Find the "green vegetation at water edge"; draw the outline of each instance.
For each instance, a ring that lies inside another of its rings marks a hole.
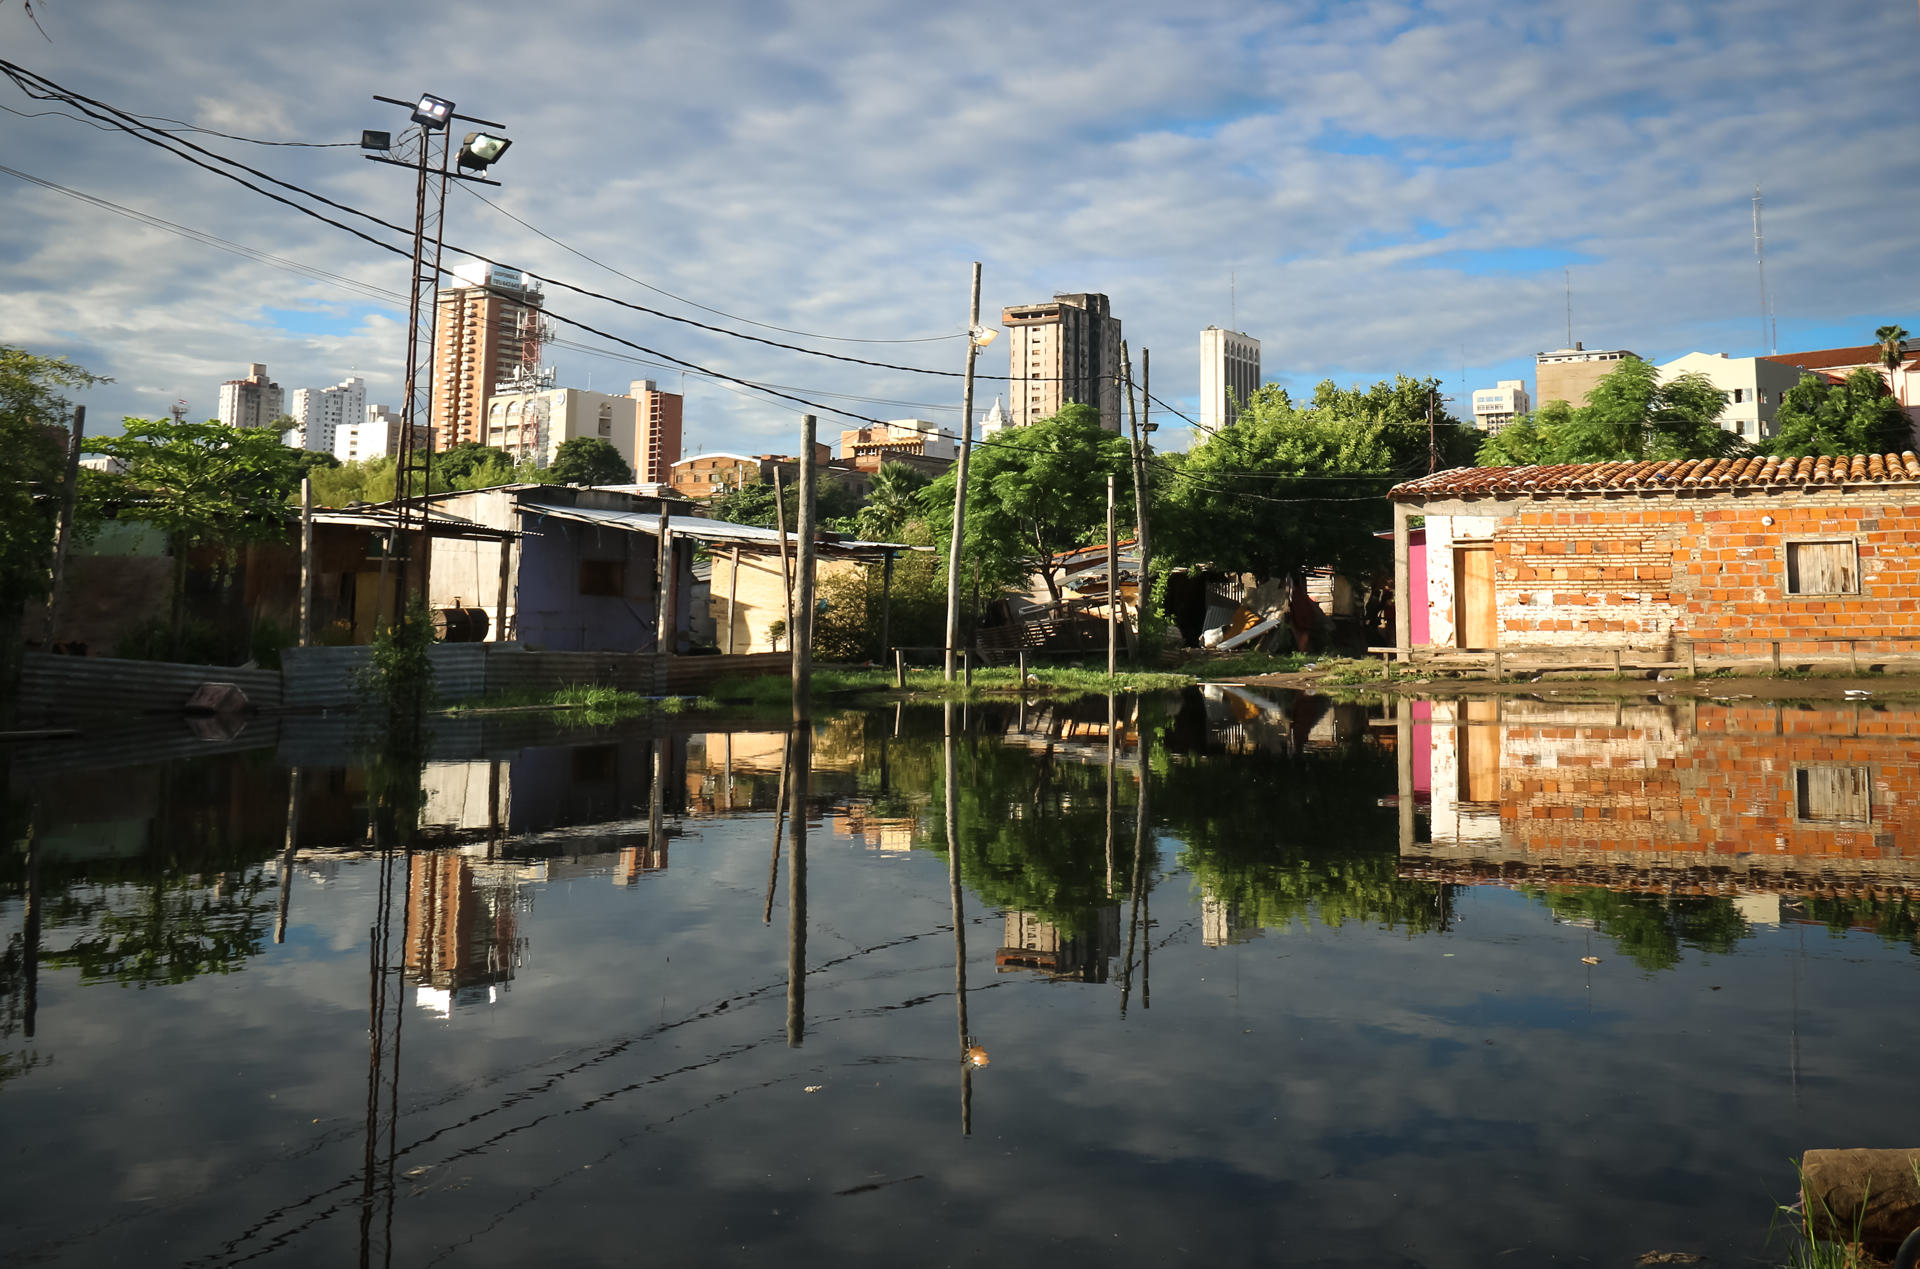
[[[445,712],[455,715],[485,712],[530,710],[579,710],[595,716],[627,717],[651,714],[677,714],[712,703],[699,698],[680,696],[651,697],[603,684],[569,684],[556,689],[531,689],[497,692],[482,698],[457,703]]]
[[[1189,674],[1159,671],[1122,671],[1110,679],[1103,669],[1076,667],[1031,667],[1025,689],[1029,694],[1062,695],[1102,694],[1108,692],[1133,693],[1178,690],[1198,681]],[[947,684],[940,669],[911,669],[906,672],[906,693],[956,698],[1022,691],[1022,687],[1016,667],[976,667],[970,692],[957,672],[955,683]],[[878,668],[814,670],[810,683],[816,696],[890,692],[895,690],[893,670]],[[723,678],[711,689],[713,696],[724,701],[771,705],[790,699],[792,682],[786,675]]]

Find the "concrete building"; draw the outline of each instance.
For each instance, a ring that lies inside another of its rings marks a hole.
[[[367,385],[364,379],[351,377],[329,388],[295,390],[289,413],[297,425],[285,435],[286,443],[294,447],[322,453],[333,453],[340,428],[365,421],[367,406]]]
[[[1002,322],[1010,331],[1011,426],[1024,426],[1054,415],[1065,404],[1077,402],[1097,406],[1103,429],[1118,432],[1123,423],[1120,372],[1121,321],[1111,315],[1108,296],[1099,293],[1057,294],[1051,302],[1003,308]]]
[[[476,263],[456,270],[457,286],[438,292],[430,417],[436,451],[463,442],[484,442],[488,402],[507,383],[537,369],[545,331],[540,321],[542,291],[517,271]]]
[[[228,381],[220,387],[218,420],[227,426],[237,428],[255,428],[267,426],[284,413],[284,395],[282,387],[268,378],[265,363],[250,363],[248,375],[244,378]]]
[[[877,470],[881,462],[910,457],[926,457],[953,462],[958,456],[958,438],[955,433],[926,420],[904,419],[867,427],[842,431],[840,435],[841,458],[867,470]]]
[[[1574,347],[1536,354],[1536,401],[1541,407],[1553,401],[1564,401],[1577,407],[1586,405],[1589,391],[1623,359],[1637,355],[1628,350],[1585,350],[1582,343],[1576,342]]]
[[[669,483],[672,465],[681,457],[684,403],[683,395],[662,391],[652,379],[631,382],[629,395],[636,403],[636,453],[630,460],[635,468],[637,483]]]
[[[1260,340],[1245,334],[1210,326],[1200,333],[1200,424],[1203,429],[1216,431],[1231,424],[1250,395],[1261,386]]]
[[[636,400],[572,387],[499,393],[488,400],[485,433],[475,439],[542,468],[549,467],[564,441],[586,437],[609,441],[630,467],[636,466]]]
[[[386,405],[373,404],[365,407],[364,417],[360,421],[342,424],[335,432],[332,454],[342,462],[355,462],[394,456],[400,447],[402,419]],[[416,445],[424,447],[430,443],[430,428],[416,424]]]
[[[1475,390],[1472,405],[1475,426],[1489,433],[1496,432],[1518,416],[1531,411],[1531,400],[1522,380],[1500,380],[1493,389]]]
[[[1705,376],[1726,395],[1727,404],[1720,418],[1721,427],[1751,442],[1775,435],[1778,406],[1784,393],[1798,382],[1800,370],[1764,357],[1732,358],[1728,355],[1693,352],[1656,367],[1663,384],[1684,374],[1697,373]]]
[[[761,480],[761,458],[728,452],[715,452],[682,458],[671,465],[669,483],[675,491],[689,498],[707,499]]]

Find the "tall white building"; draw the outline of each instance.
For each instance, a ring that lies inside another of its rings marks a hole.
[[[1245,334],[1210,326],[1201,332],[1200,404],[1200,424],[1205,429],[1216,431],[1232,423],[1249,396],[1261,386],[1260,340]]]
[[[1121,428],[1120,346],[1122,338],[1121,322],[1112,316],[1108,296],[1097,293],[1057,294],[1051,302],[1003,308],[1002,323],[1009,328],[1011,426],[1024,426],[1055,415],[1065,404],[1078,402],[1097,407],[1103,429],[1118,432]]]
[[[566,388],[498,393],[488,400],[483,436],[478,439],[519,459],[531,458],[537,467],[549,467],[564,441],[582,437],[605,439],[611,443],[630,467],[636,466],[641,385],[654,392],[652,381],[635,381],[635,395],[617,396],[580,389]],[[677,430],[674,439],[677,452]]]
[[[1693,352],[1656,367],[1662,384],[1688,373],[1702,374],[1725,394],[1727,403],[1719,419],[1721,427],[1751,441],[1772,437],[1777,429],[1777,411],[1783,394],[1798,383],[1800,370],[1767,357],[1732,358],[1726,354]]]
[[[366,406],[363,418],[356,422],[342,423],[336,428],[332,453],[341,462],[356,462],[393,456],[400,446],[402,418],[385,405],[374,404]],[[423,425],[415,425],[416,445],[424,448],[430,443],[431,430]]]
[[[219,398],[219,421],[227,426],[237,428],[255,428],[267,426],[284,413],[284,394],[281,386],[268,380],[265,363],[249,363],[249,373],[245,378],[229,381],[222,385]]]
[[[1517,417],[1531,411],[1531,398],[1526,390],[1524,380],[1500,380],[1494,388],[1474,390],[1472,405],[1475,426],[1490,433],[1496,432]]]
[[[326,453],[333,453],[340,427],[364,421],[367,412],[366,381],[353,377],[329,388],[295,390],[290,412],[297,426],[288,433],[287,443],[304,449]]]

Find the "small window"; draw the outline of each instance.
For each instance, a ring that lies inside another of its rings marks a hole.
[[[579,594],[590,596],[622,596],[625,592],[625,561],[580,561],[579,576]]]
[[[1872,821],[1870,768],[1862,766],[1814,766],[1795,770],[1796,817],[1800,822],[1827,825],[1869,825]]]
[[[1858,594],[1860,589],[1856,544],[1850,541],[1788,543],[1786,547],[1787,561],[1787,594],[1802,595]]]
[[[1744,389],[1738,387],[1732,390],[1732,403],[1739,404],[1743,402],[1744,394]]]

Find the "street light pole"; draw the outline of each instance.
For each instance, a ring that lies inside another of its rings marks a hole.
[[[958,642],[960,573],[970,451],[972,446],[975,365],[980,346],[992,339],[992,332],[982,332],[979,322],[981,282],[981,264],[973,262],[960,443],[956,468],[955,499],[947,575],[947,603],[944,654],[944,681],[950,684],[955,680],[956,649]]]

